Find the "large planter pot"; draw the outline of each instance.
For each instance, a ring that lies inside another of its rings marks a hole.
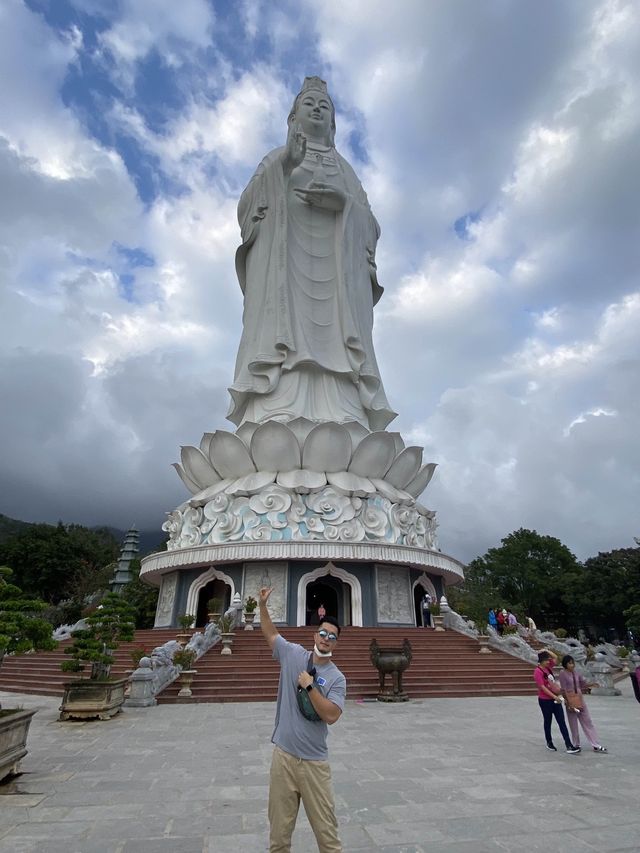
[[[435,631],[445,631],[444,624],[444,615],[432,615],[432,620]]]
[[[244,614],[245,631],[254,631],[254,622],[256,614],[255,611],[250,611],[252,612],[245,611]]]
[[[192,636],[192,632],[188,631],[177,633],[176,638],[177,642],[184,646],[191,640]]]
[[[222,646],[221,655],[232,655],[231,647],[235,633],[221,633],[221,638]]]
[[[9,775],[18,773],[20,760],[27,754],[26,742],[30,724],[36,710],[6,710],[0,712],[0,781]]]
[[[181,699],[190,698],[192,697],[191,683],[198,670],[182,670],[178,678],[180,689],[177,696]]]
[[[478,637],[479,647],[479,654],[490,654],[492,653],[489,647],[489,636],[480,634]]]
[[[125,698],[125,688],[129,679],[122,679],[103,681],[88,679],[81,679],[65,683],[63,699],[60,708],[60,720],[97,718],[103,720],[108,719],[119,713]]]

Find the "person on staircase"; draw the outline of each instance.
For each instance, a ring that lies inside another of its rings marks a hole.
[[[421,601],[422,617],[422,623],[423,627],[432,627],[431,618],[431,607],[432,599],[429,593],[425,591],[424,595]]]
[[[343,849],[339,838],[327,746],[328,725],[336,723],[343,711],[346,694],[346,678],[331,660],[340,632],[340,625],[332,616],[325,616],[314,636],[313,653],[300,645],[286,641],[273,624],[267,605],[272,588],[262,588],[259,593],[260,623],[262,632],[275,658],[280,663],[280,671],[274,731],[271,739],[274,746],[270,774],[268,814],[270,826],[270,853],[290,853],[292,839],[301,800],[316,839],[319,853],[340,853]],[[307,703],[298,701],[299,688],[309,698],[313,719],[301,709]]]

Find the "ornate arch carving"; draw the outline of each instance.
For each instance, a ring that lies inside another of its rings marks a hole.
[[[190,613],[195,614],[197,611],[199,594],[209,581],[215,579],[219,579],[231,587],[231,598],[232,600],[236,590],[232,578],[223,572],[217,569],[212,566],[195,579],[190,586],[187,598],[186,613]]]
[[[297,625],[304,626],[306,621],[306,589],[308,584],[324,576],[329,575],[337,578],[351,587],[351,625],[360,627],[363,625],[362,602],[362,590],[360,582],[357,577],[345,570],[335,566],[331,561],[302,576],[298,584]]]

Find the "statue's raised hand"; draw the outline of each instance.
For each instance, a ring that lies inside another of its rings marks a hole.
[[[283,168],[286,176],[288,175],[303,162],[306,152],[307,141],[305,135],[300,128],[300,124],[294,123],[289,127],[285,152],[283,156]]]
[[[345,206],[347,197],[345,193],[340,189],[327,183],[316,181],[312,181],[305,187],[295,187],[294,191],[302,201],[310,205],[337,212],[343,210]]]

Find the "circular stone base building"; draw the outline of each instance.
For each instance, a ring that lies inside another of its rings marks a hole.
[[[385,431],[370,432],[359,424],[315,423],[301,418],[287,424],[271,420],[260,425],[245,423],[234,433],[221,430],[204,435],[199,448],[183,447],[181,463],[175,467],[193,496],[171,513],[162,528],[170,534],[167,550],[143,559],[141,577],[160,587],[155,627],[176,626],[179,615],[193,614],[199,627],[207,623],[207,601],[218,597],[227,609],[236,593],[244,600],[265,585],[274,588],[268,605],[275,623],[293,626],[311,625],[321,604],[345,626],[412,626],[421,624],[420,601],[425,591],[439,599],[446,586],[462,582],[463,565],[437,548],[435,513],[416,501],[434,475],[435,463],[422,464],[422,447],[406,447],[399,434]]]

